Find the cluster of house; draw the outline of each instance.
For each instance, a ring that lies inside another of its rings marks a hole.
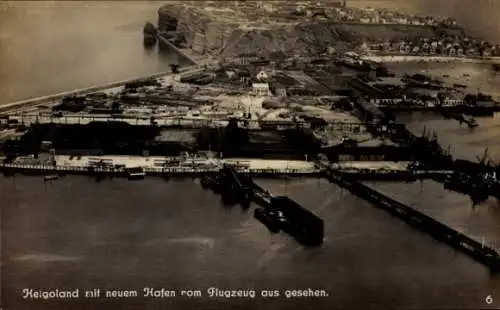
[[[331,1],[327,5],[313,1],[307,1],[280,3],[279,8],[270,1],[258,1],[256,9],[262,9],[272,14],[279,19],[279,17],[286,17],[294,19],[303,17],[314,18],[324,18],[332,21],[341,22],[361,23],[372,24],[393,24],[416,25],[443,26],[453,28],[458,26],[456,20],[447,17],[427,16],[419,16],[407,14],[387,9],[379,8],[357,8],[348,6],[345,0]]]
[[[277,96],[281,97],[299,95],[316,95],[314,88],[309,84],[292,77],[279,70],[284,70],[291,71],[295,70],[300,71],[307,68],[309,62],[314,63],[314,59],[306,59],[303,57],[289,57],[278,52],[263,57],[253,53],[245,53],[234,57],[226,58],[221,61],[221,67],[214,72],[216,76],[214,82],[229,84],[241,87],[245,89],[249,89],[251,94],[258,96]],[[317,65],[310,64],[312,67]]]
[[[362,23],[385,24],[425,25],[435,26],[440,25],[450,27],[457,27],[457,23],[454,19],[437,17],[423,16],[419,16],[403,14],[398,12],[384,9],[376,9],[372,8],[362,9],[347,7],[335,7],[329,15],[334,19],[340,22],[355,22]]]
[[[401,98],[390,98],[386,99],[374,98],[370,98],[369,102],[374,105],[378,107],[391,106],[402,106],[400,107],[409,106],[434,107],[438,105],[441,106],[455,106],[464,104],[466,102],[462,99],[442,99],[438,97],[422,96],[405,96]]]
[[[483,40],[479,40],[468,37],[449,37],[445,38],[422,38],[414,40],[402,40],[398,42],[388,42],[373,44],[369,45],[365,43],[361,45],[361,50],[367,51],[368,50],[387,53],[391,53],[421,55],[436,55],[459,56],[478,56],[485,57],[500,56],[500,45],[493,45]]]
[[[254,53],[243,53],[243,54],[233,57],[221,59],[222,66],[215,71],[215,81],[217,82],[228,83],[246,88],[251,87],[252,89],[251,93],[257,96],[268,96],[277,95],[276,90],[271,88],[271,77],[275,70],[264,69],[264,67],[272,65],[269,60]],[[286,96],[286,93],[282,94],[283,90],[281,88],[279,91],[281,95]]]
[[[246,67],[230,66],[224,66],[217,70],[215,81],[217,82],[230,83],[249,90],[250,94],[257,96],[273,96],[282,97],[303,94],[301,90],[305,89],[298,81],[282,73],[277,73],[275,69],[267,67],[260,67],[250,66]]]

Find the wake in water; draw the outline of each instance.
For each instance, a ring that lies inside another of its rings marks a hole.
[[[177,238],[161,238],[148,241],[143,245],[151,245],[174,244],[180,244],[185,245],[202,247],[211,249],[214,248],[216,242],[214,238],[211,238],[194,236],[193,237]]]
[[[51,263],[72,262],[76,262],[82,260],[82,257],[76,256],[67,256],[55,254],[38,253],[40,254],[29,254],[20,256],[13,259],[15,261],[23,261],[31,263]]]

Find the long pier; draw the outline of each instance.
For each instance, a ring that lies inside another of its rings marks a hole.
[[[153,120],[157,126],[198,128],[209,127],[218,127],[227,126],[230,118],[224,119],[204,118],[200,117],[180,116],[137,117],[124,115],[120,116],[112,116],[100,114],[87,114],[83,113],[73,114],[65,114],[56,117],[53,113],[44,113],[22,113],[12,114],[7,116],[7,121],[14,121],[24,125],[49,123],[56,124],[87,124],[91,122],[115,122],[117,121],[129,123],[131,125],[151,125]],[[278,127],[283,128],[310,127],[311,123],[304,121],[280,120],[239,119],[239,122],[249,128],[261,127],[274,128]],[[325,128],[329,130],[352,132],[355,128],[360,132],[367,132],[367,124],[362,122],[328,121]]]
[[[31,175],[71,174],[80,175],[117,177],[127,177],[127,168],[83,166],[41,165],[13,164],[0,163],[0,171],[6,175],[22,174]],[[142,167],[146,176],[158,176],[162,177],[177,176],[199,176],[212,174],[217,172],[221,169],[219,167]],[[319,175],[319,171],[315,169],[296,169],[290,168],[282,169],[264,168],[260,169],[237,169],[238,173],[265,177],[304,176],[310,176]]]
[[[452,171],[430,171],[414,169],[386,168],[376,168],[370,169],[355,167],[347,167],[346,165],[338,164],[331,168],[342,173],[345,176],[356,180],[391,181],[400,181],[413,182],[424,179],[442,180],[447,176],[453,173]],[[126,168],[124,167],[118,168],[113,165],[104,166],[82,165],[56,165],[42,164],[0,163],[0,172],[8,174],[26,174],[37,175],[60,174],[76,174],[116,176],[125,176]],[[194,165],[168,166],[147,166],[143,167],[146,176],[165,176],[176,175],[181,176],[204,175],[211,174],[219,170],[215,165],[199,163]],[[321,176],[323,170],[318,165],[310,168],[255,168],[237,167],[235,171],[239,174],[244,174],[265,177],[303,176],[312,177]],[[142,167],[139,162],[136,167]]]
[[[427,233],[436,240],[442,242],[467,255],[486,266],[490,268],[492,272],[500,272],[500,256],[497,251],[476,241],[465,235],[414,209],[387,196],[341,173],[330,168],[329,163],[323,162],[317,163],[324,168],[326,178],[330,181],[348,190],[353,194],[371,203],[375,206],[386,211],[402,220],[413,227]]]

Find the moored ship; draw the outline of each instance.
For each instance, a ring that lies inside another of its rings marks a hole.
[[[140,180],[144,179],[145,175],[145,170],[141,167],[134,167],[130,168],[127,168],[126,170],[127,176],[129,180]]]

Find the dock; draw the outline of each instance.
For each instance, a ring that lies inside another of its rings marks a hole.
[[[426,215],[421,212],[410,207],[387,196],[338,171],[331,169],[328,162],[322,161],[317,163],[324,168],[325,176],[329,181],[336,184],[341,187],[346,189],[356,196],[365,200],[377,207],[388,212],[392,215],[398,217],[412,227],[428,234],[436,240],[442,242],[463,253],[486,266],[493,272],[500,272],[500,256],[497,251],[474,240],[469,237]]]
[[[223,159],[211,154],[201,153],[193,156],[182,155],[174,157],[152,156],[92,155],[81,155],[77,156],[65,155],[51,155],[51,161],[43,160],[37,160],[29,156],[27,157],[20,156],[12,161],[0,163],[0,172],[11,174],[41,175],[54,174],[102,175],[119,177],[125,175],[125,170],[130,168],[139,167],[143,168],[145,176],[183,176],[211,175],[226,164],[236,168],[237,173],[262,177],[278,178],[287,177],[317,177],[321,175],[323,168],[311,161],[295,160],[228,158]],[[330,168],[343,173],[357,180],[398,181],[412,182],[424,179],[442,180],[453,173],[453,171],[441,170],[426,170],[412,162],[368,161],[341,161],[331,165]]]
[[[101,114],[79,113],[67,114],[63,113],[57,117],[54,113],[46,112],[38,113],[14,113],[6,116],[6,120],[10,122],[16,122],[23,125],[28,126],[32,124],[77,124],[84,125],[93,122],[124,122],[136,126],[151,126],[153,121],[156,126],[165,127],[198,128],[211,127],[226,127],[229,123],[229,118],[225,119],[216,119],[208,117],[191,117],[187,114],[178,116],[144,116],[140,117],[123,115],[115,115],[113,116]],[[299,120],[271,120],[249,119],[242,118],[238,120],[238,125],[242,127],[275,129],[279,127],[284,129],[288,128],[307,127],[311,126],[310,122]],[[325,121],[325,127],[327,130],[344,131],[349,132],[356,128],[361,132],[366,132],[368,124],[363,122],[352,122],[337,120]]]
[[[293,200],[285,196],[275,196],[262,188],[255,183],[250,176],[238,172],[233,166],[225,165],[214,175],[208,176],[202,179],[201,185],[205,188],[211,188],[216,194],[220,194],[224,202],[229,202],[233,204],[240,204],[247,209],[252,201],[260,205],[254,211],[254,217],[265,225],[271,233],[277,233],[282,231],[292,236],[300,243],[305,246],[319,246],[323,243],[324,233],[324,229],[323,220],[312,213]]]
[[[24,175],[50,175],[57,174],[80,175],[96,176],[119,177],[127,177],[127,168],[123,167],[96,167],[90,166],[40,165],[6,164],[1,162],[0,167],[0,173],[7,175],[23,174]],[[184,167],[143,167],[146,176],[169,177],[193,177],[217,173],[220,169],[217,167],[210,168]],[[288,168],[283,169],[277,168],[257,168],[255,169],[238,169],[239,173],[263,177],[291,177],[312,176],[319,175],[319,171],[315,170],[311,170]]]

